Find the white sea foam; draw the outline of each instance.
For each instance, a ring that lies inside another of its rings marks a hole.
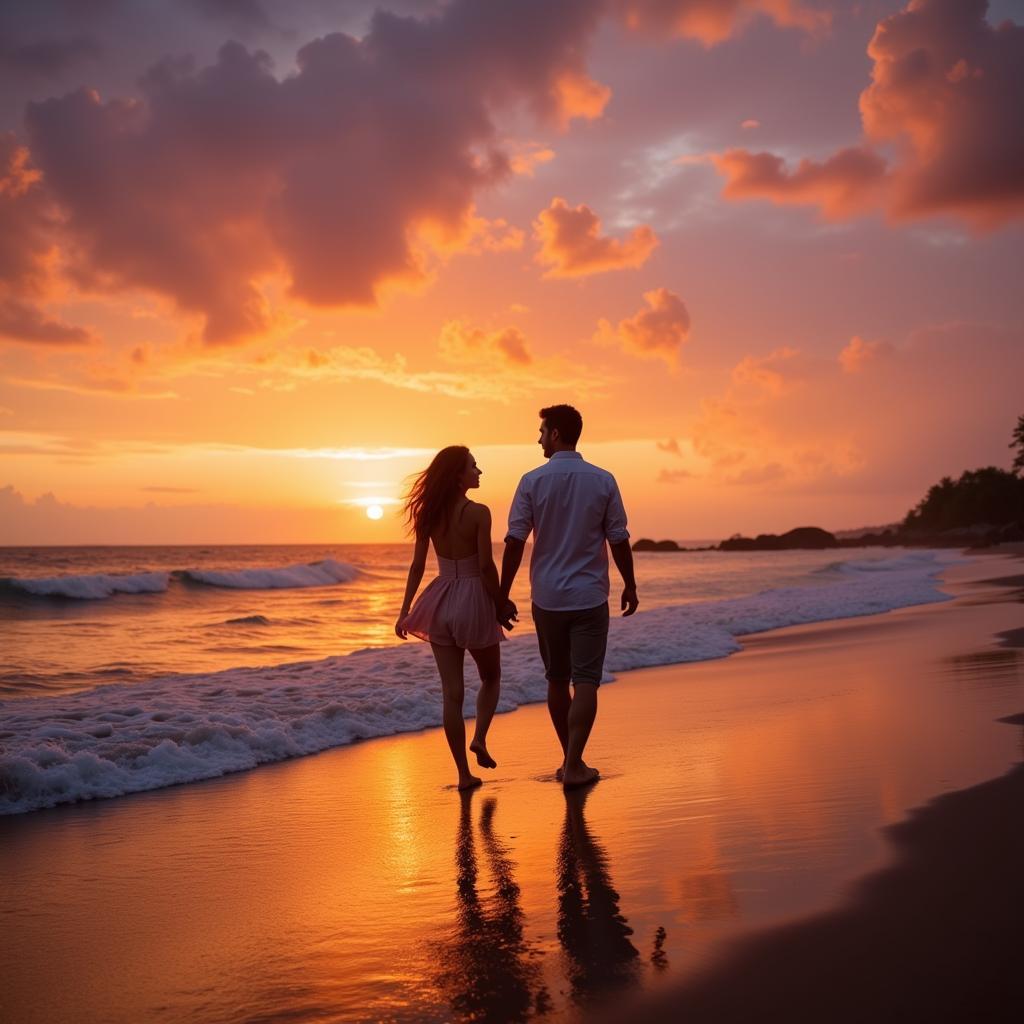
[[[367,738],[437,726],[441,720],[440,689],[428,646],[411,642],[402,646],[362,651],[346,656],[259,669],[235,669],[208,675],[167,677],[130,685],[111,685],[76,695],[0,702],[0,814],[18,813],[63,803],[107,797],[209,778]],[[880,562],[819,586],[771,590],[741,598],[660,608],[612,620],[606,675],[635,668],[724,657],[740,649],[737,637],[785,626],[867,615],[901,607],[947,600],[934,581],[944,564],[958,556],[917,553]],[[544,698],[546,689],[532,635],[517,635],[503,646],[502,712]],[[467,707],[472,707],[473,684],[469,683]]]
[[[102,574],[19,579],[10,577],[3,582],[9,587],[34,596],[45,597],[60,597],[91,600],[104,599],[116,594],[156,593],[166,591],[169,583],[169,572],[146,572],[127,575],[112,575]]]
[[[181,575],[194,582],[225,588],[242,589],[276,589],[318,587],[350,582],[360,574],[355,566],[329,559],[316,562],[279,568],[225,570],[187,569]]]

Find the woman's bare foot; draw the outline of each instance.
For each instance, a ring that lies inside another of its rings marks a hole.
[[[478,777],[468,774],[464,777],[461,777],[457,789],[461,791],[469,790],[478,786],[482,785],[482,780]]]
[[[493,769],[497,767],[497,763],[489,753],[484,742],[480,740],[475,740],[470,744],[469,748],[475,755],[479,765],[484,768]]]
[[[580,788],[591,784],[597,781],[599,777],[599,770],[583,764],[574,770],[564,769],[562,777],[563,788],[567,790]]]
[[[555,779],[560,782],[563,780],[564,772],[564,761],[556,770],[555,775]]]

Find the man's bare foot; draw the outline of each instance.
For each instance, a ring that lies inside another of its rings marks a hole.
[[[466,791],[482,785],[482,780],[478,777],[472,775],[468,775],[462,779],[461,777],[457,788],[460,791]]]
[[[475,740],[470,744],[469,748],[475,755],[479,765],[484,768],[493,769],[497,767],[497,763],[489,753],[484,742],[479,740]]]
[[[565,769],[562,775],[562,783],[565,790],[577,789],[591,784],[595,782],[599,779],[599,771],[595,768],[590,767],[584,764],[579,768],[573,770]]]

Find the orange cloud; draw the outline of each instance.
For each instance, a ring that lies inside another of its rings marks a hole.
[[[87,344],[92,338],[88,330],[48,315],[40,306],[50,289],[53,266],[53,235],[56,225],[54,215],[40,182],[43,175],[31,163],[28,150],[8,132],[0,135],[0,339],[53,346]]]
[[[758,16],[767,16],[779,27],[796,28],[813,35],[823,33],[831,25],[831,14],[797,0],[614,0],[620,16],[630,28],[662,35],[668,34],[695,39],[709,48],[729,38]]]
[[[869,150],[859,147],[852,147],[840,151],[822,163],[806,159],[801,160],[795,170],[789,171],[780,157],[767,152],[753,153],[739,148],[712,156],[712,162],[727,181],[722,194],[728,199],[763,198],[782,204],[818,205],[827,219],[842,219],[871,208],[878,203],[885,180],[885,161]]]
[[[659,242],[652,229],[644,224],[636,228],[624,242],[601,234],[601,222],[595,212],[583,204],[571,208],[563,198],[556,197],[534,222],[535,236],[542,245],[536,261],[548,265],[545,277],[579,277],[619,269],[639,267],[645,263]]]
[[[229,42],[209,67],[167,58],[142,76],[139,99],[107,101],[87,89],[28,105],[25,120],[33,163],[41,172],[47,201],[60,209],[62,253],[72,279],[83,289],[105,292],[143,288],[171,299],[179,310],[201,317],[207,344],[229,343],[270,332],[275,321],[264,291],[269,280],[285,279],[289,295],[316,307],[373,306],[383,285],[425,281],[423,245],[435,241],[443,253],[459,241],[491,248],[472,231],[474,197],[512,172],[512,159],[494,127],[497,111],[520,103],[555,123],[600,116],[610,92],[586,76],[583,53],[601,15],[599,6],[577,0],[558,4],[497,0],[483,11],[475,0],[453,0],[436,16],[420,19],[377,12],[363,38],[333,32],[300,48],[294,73],[277,78],[268,56]]]
[[[956,468],[978,464],[979,452],[1004,450],[1005,439],[1016,418],[1024,359],[1021,331],[984,324],[954,324],[918,330],[899,345],[856,339],[846,347],[847,362],[786,348],[747,357],[737,364],[727,386],[718,394],[704,399],[680,441],[690,441],[696,454],[706,460],[709,478],[726,483],[767,483],[807,493],[861,496],[872,489],[896,495],[894,513],[902,512],[915,491]],[[884,373],[868,371],[884,359]],[[950,402],[950,388],[956,389],[957,401]]]
[[[460,321],[450,321],[442,330],[439,342],[439,348],[443,357],[449,362],[458,363],[475,362],[499,356],[511,363],[523,366],[532,363],[533,359],[525,337],[517,327],[509,327],[489,333],[468,327]]]
[[[687,338],[690,328],[690,317],[685,305],[679,296],[664,287],[643,293],[647,308],[639,310],[634,316],[621,320],[614,330],[606,319],[599,322],[598,337],[617,339],[625,350],[641,356],[661,358],[671,365],[676,364],[681,346]],[[666,447],[662,450],[671,451],[671,447]]]
[[[892,353],[893,349],[889,343],[882,341],[867,341],[855,335],[843,349],[837,358],[845,373],[859,373],[872,363]]]
[[[1024,94],[1024,28],[1007,21],[996,28],[987,21],[985,0],[914,0],[904,10],[879,22],[867,52],[873,61],[872,82],[859,96],[864,143],[843,149],[821,163],[803,159],[792,173],[773,154],[734,150],[713,158],[727,182],[723,194],[732,199],[765,198],[778,202],[817,205],[829,219],[844,218],[879,207],[894,221],[944,214],[960,217],[978,230],[991,230],[1024,215],[1024,148],[1021,144],[1020,96]],[[869,147],[892,144],[897,152],[889,166]]]

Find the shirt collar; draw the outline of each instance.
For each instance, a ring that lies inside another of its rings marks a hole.
[[[568,451],[556,451],[550,456],[550,460],[561,459],[577,459],[582,460],[582,455],[577,451],[566,450]]]

